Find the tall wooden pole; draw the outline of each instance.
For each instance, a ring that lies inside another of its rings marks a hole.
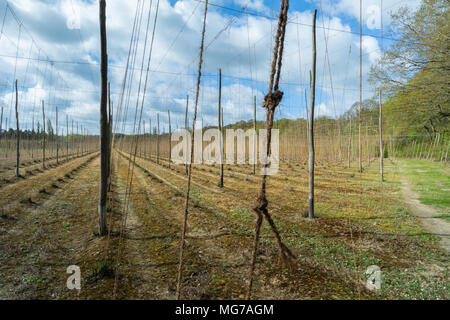
[[[5,138],[5,158],[8,158],[9,148],[8,130],[9,129],[8,122],[8,117],[6,117],[6,121],[5,132],[6,130],[5,135],[6,133]]]
[[[56,107],[56,123],[55,121],[56,129],[56,141],[57,145],[56,155],[56,161],[58,166],[59,164],[59,144],[58,127],[58,107]]]
[[[18,178],[20,174],[19,170],[20,164],[20,130],[19,126],[18,107],[18,91],[17,84],[18,86],[18,82],[16,79],[15,83],[16,99],[15,107],[16,123],[16,175]]]
[[[171,138],[171,131],[172,133],[171,123],[170,110],[168,110],[168,114],[169,128],[168,141],[169,139],[169,170],[171,167],[171,153],[172,149]]]
[[[352,117],[350,117],[350,129],[349,133],[348,150],[348,162],[347,167],[350,168],[351,166],[351,161],[352,153],[351,155],[352,139],[352,129],[353,131],[352,124]]]
[[[112,119],[111,112],[112,114],[111,98],[110,83],[109,81],[107,87],[108,99],[108,107],[107,132],[107,142],[108,140],[107,147],[107,153],[109,157],[109,161],[108,159],[107,164],[108,180],[109,178],[111,169],[110,166],[112,147],[111,144],[112,133],[111,132],[112,128],[112,124],[111,117]],[[108,185],[109,187],[109,183],[108,181]]]
[[[99,219],[98,223],[99,231],[99,235],[102,236],[107,234],[106,216],[108,173],[108,163],[109,159],[108,148],[109,141],[108,140],[108,127],[107,104],[107,79],[108,65],[106,27],[106,0],[100,0],[99,10],[101,47],[101,90],[100,113],[100,135],[101,157],[101,166],[100,195],[98,211]]]
[[[371,163],[370,158],[370,148],[369,137],[368,128],[368,124],[366,124],[366,142],[367,158],[368,166],[369,168]]]
[[[224,163],[223,147],[222,116],[222,104],[221,106],[222,100],[222,73],[220,68],[219,71],[219,91],[218,112],[218,125],[220,136],[220,175],[219,188],[223,188],[224,184],[224,166],[223,161]]]
[[[0,146],[1,148],[1,143],[3,139],[3,126],[2,128],[3,121],[3,117],[4,107],[1,107],[0,125]]]
[[[66,161],[69,160],[69,133],[68,129],[69,129],[68,115],[66,115]]]
[[[149,138],[149,143],[150,151],[149,149],[150,157],[150,161],[152,161],[152,154],[153,156],[152,147],[152,133],[153,135],[152,128],[152,119],[150,119],[152,118],[148,119],[149,124],[148,125],[148,131],[150,135]]]
[[[362,0],[360,0],[360,101],[359,122],[359,172],[362,172],[362,139],[361,135],[362,119],[362,102],[363,104],[362,97]]]
[[[383,129],[382,110],[382,92],[380,88],[379,97],[379,135],[380,155],[380,172],[381,182],[385,181],[384,180],[384,167],[383,162],[384,158],[383,137]]]
[[[257,143],[256,139],[257,135],[256,130],[256,96],[254,96],[254,114],[253,121],[254,137],[253,144],[254,142],[253,149],[253,175],[257,174],[256,173],[256,161],[257,157],[256,153],[257,149],[256,147]]]
[[[160,154],[160,122],[159,113],[157,113],[157,164],[159,164]]]
[[[186,105],[185,122],[185,129],[187,132],[189,124],[188,123],[188,117],[189,99],[189,95],[187,95],[186,100]],[[188,176],[188,156],[186,153],[185,157],[186,161],[186,176]],[[186,147],[185,149],[187,154],[188,151],[188,147],[189,143],[187,138],[186,141]]]
[[[146,131],[145,120],[141,120],[143,121],[143,145],[144,153],[143,151],[144,157],[145,159],[146,157],[147,151],[145,139],[146,135]],[[142,158],[142,155],[141,156]]]
[[[71,122],[72,122],[71,138],[72,150],[72,158],[74,157],[74,153],[75,147],[74,142],[75,144],[74,139],[74,121],[73,118]]]
[[[313,39],[312,50],[313,57],[312,62],[310,97],[310,105],[309,128],[309,181],[309,208],[308,215],[310,219],[314,219],[314,179],[315,159],[314,136],[314,120],[315,98],[316,67],[316,60],[317,56],[316,49],[316,22],[317,10],[314,10],[313,19],[313,24],[312,35]]]
[[[77,120],[76,124],[76,128],[77,128],[76,133],[76,137],[77,153],[77,157],[79,157],[80,142],[79,135],[79,124]]]
[[[45,168],[45,163],[46,155],[45,157],[46,147],[46,135],[45,118],[45,110],[44,101],[42,101],[42,107],[43,125],[43,161],[42,159],[43,165],[44,170]]]
[[[183,270],[184,258],[185,238],[186,234],[188,217],[189,213],[189,208],[190,190],[192,174],[192,159],[189,164],[188,171],[188,177],[185,204],[184,218],[183,227],[180,244],[179,260],[178,275],[177,280],[176,295],[176,299],[180,301],[181,291]],[[201,79],[201,71],[203,60],[203,55],[205,35],[206,25],[206,21],[208,5],[208,0],[205,0],[205,8],[203,22],[202,39],[201,41],[200,52],[198,74],[197,82],[193,117],[192,126],[192,131],[190,151],[190,158],[193,159],[194,149],[194,137],[197,115],[197,110],[199,98],[200,85]]]

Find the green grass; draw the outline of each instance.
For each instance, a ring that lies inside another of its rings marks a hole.
[[[443,219],[449,222],[450,222],[450,214],[444,214],[439,216],[438,217],[438,218]]]
[[[450,178],[449,169],[444,166],[444,164],[425,160],[401,160],[399,163],[401,167],[401,172],[408,180],[412,186],[413,191],[419,194],[419,199],[422,203],[433,206],[438,209],[443,216],[444,219],[448,220],[450,212]]]

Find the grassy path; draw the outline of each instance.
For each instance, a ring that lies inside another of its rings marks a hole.
[[[441,238],[440,245],[448,252],[450,252],[450,172],[443,164],[424,160],[413,160],[409,159],[399,161],[399,168],[402,175],[401,181],[402,183],[402,192],[406,201],[412,212],[418,216],[427,230]]]

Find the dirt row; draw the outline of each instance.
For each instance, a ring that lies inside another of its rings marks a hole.
[[[0,192],[0,299],[58,299],[66,289],[66,268],[75,263],[74,258],[79,252],[88,233],[88,222],[94,216],[85,214],[85,209],[89,204],[90,196],[92,200],[98,199],[96,190],[98,186],[96,173],[98,169],[98,153],[72,160],[55,168],[51,168],[42,173],[3,187]]]
[[[198,274],[199,263],[204,256],[213,268],[204,274],[211,276],[201,288],[211,291],[206,295],[215,298],[243,299],[246,286],[254,219],[251,213],[244,218],[231,214],[229,210],[225,210],[218,204],[226,198],[236,198],[235,193],[221,197],[213,192],[208,194],[215,196],[214,201],[215,205],[211,205],[196,196],[196,190],[192,190],[194,197],[189,217],[188,230],[188,235],[200,238],[194,241],[190,239],[188,248],[200,252],[191,256],[196,266],[192,271],[194,275]],[[263,239],[259,254],[254,298],[293,299],[303,299],[335,296],[345,286],[352,286],[352,279],[344,279],[336,277],[335,270],[326,270],[318,268],[313,262],[299,254],[297,272],[289,273],[280,266],[278,259],[278,253],[276,245],[266,226],[263,235]],[[162,223],[162,228],[167,228],[175,224],[181,230],[184,204],[183,187],[184,183],[173,180],[173,175],[159,171],[144,160],[137,160],[135,172],[137,179],[145,187],[136,192],[147,194],[147,198],[151,200],[148,206],[158,208],[159,220],[165,218],[166,222]],[[193,286],[189,282],[193,277],[188,273],[186,276],[188,289]],[[172,252],[177,252],[177,240],[168,250]],[[201,295],[194,296],[185,292],[186,298],[199,299]],[[169,268],[172,280],[176,277],[174,268]],[[327,290],[320,289],[320,284],[328,283]],[[206,198],[209,188],[205,188],[202,193]],[[146,215],[154,215],[152,211],[147,209]],[[141,209],[145,211],[148,207],[146,203]],[[122,155],[122,159],[128,162],[126,155]],[[217,287],[218,282],[223,284]],[[139,204],[144,201],[140,199]]]
[[[45,165],[44,169],[42,163],[42,158],[38,159],[30,159],[22,161],[19,169],[20,177],[16,177],[16,169],[15,164],[10,164],[3,162],[0,166],[0,188],[11,183],[17,182],[18,180],[22,179],[41,173],[47,169],[52,168],[65,163],[74,159],[87,155],[95,153],[95,152],[86,153],[77,155],[76,153],[67,155],[60,155],[57,162],[56,156],[46,158]]]

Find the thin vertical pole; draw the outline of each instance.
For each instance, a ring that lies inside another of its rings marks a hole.
[[[71,138],[72,144],[71,142],[72,146],[72,158],[74,157],[74,153],[75,147],[74,142],[75,144],[74,137],[74,121],[73,118],[71,122],[72,122]]]
[[[218,112],[218,125],[220,136],[220,175],[219,188],[223,188],[224,184],[224,176],[223,178],[224,170],[224,166],[223,161],[224,163],[223,147],[222,116],[222,104],[221,106],[222,100],[222,73],[220,68],[219,70],[219,91]]]
[[[152,160],[152,132],[151,117],[149,120],[149,158],[151,162]]]
[[[313,39],[312,50],[313,58],[312,62],[311,81],[310,106],[309,129],[309,208],[308,215],[310,219],[314,219],[314,179],[315,159],[314,136],[314,120],[315,98],[316,67],[316,56],[317,58],[316,49],[316,20],[317,10],[314,10],[313,19],[313,28],[312,33]]]
[[[4,107],[1,107],[0,125],[0,143],[2,142],[3,138],[3,126],[2,128],[3,121],[3,117]],[[1,148],[1,143],[0,146]],[[5,132],[6,134],[6,131]]]
[[[359,172],[362,172],[362,143],[361,139],[362,139],[361,135],[362,117],[362,102],[363,104],[362,97],[362,0],[360,0],[360,101],[359,122]]]
[[[56,155],[56,162],[58,166],[59,164],[59,145],[58,128],[58,107],[56,107],[56,123],[55,121],[56,129],[56,141],[57,145]]]
[[[169,170],[171,167],[171,153],[172,149],[171,138],[171,131],[172,133],[171,123],[170,110],[168,110],[168,114],[169,128],[168,141],[169,139]]]
[[[382,112],[382,91],[380,88],[379,97],[379,135],[380,155],[380,174],[381,182],[385,181],[384,180],[384,171],[383,173],[384,167],[383,161],[384,156],[383,143],[383,131]]]
[[[185,130],[188,131],[188,117],[189,99],[189,95],[187,95],[186,100],[186,105],[185,122]],[[188,139],[186,139],[186,147],[185,149],[186,153],[185,157],[186,161],[186,175],[188,175],[188,154],[187,156],[188,148]]]
[[[141,120],[143,121],[143,145],[144,151],[143,155],[144,153],[144,158],[146,158],[146,154],[147,150],[145,141],[146,131],[145,120]],[[141,156],[142,158],[142,153]]]
[[[69,130],[68,119],[68,115],[66,115],[66,161],[69,160],[69,133],[68,128]]]
[[[100,133],[101,155],[101,167],[100,196],[98,209],[99,221],[98,228],[99,226],[99,235],[103,236],[107,234],[106,215],[107,194],[108,176],[108,163],[109,159],[108,148],[109,143],[108,134],[107,97],[107,79],[108,65],[106,27],[106,0],[100,0],[99,10],[101,46],[101,90],[100,113]]]
[[[368,124],[366,124],[366,143],[367,157],[368,167],[370,167],[370,162],[371,164],[370,157],[370,152],[369,137],[368,128]]]
[[[159,164],[160,154],[160,124],[159,113],[157,113],[157,164]]]
[[[45,170],[45,161],[46,155],[45,157],[46,147],[46,136],[45,119],[45,112],[44,101],[42,101],[42,107],[43,125],[43,161],[43,167]]]
[[[349,134],[348,149],[348,162],[347,167],[350,168],[351,166],[351,158],[352,156],[351,151],[352,139],[352,117],[350,117],[350,130]]]
[[[19,174],[20,160],[20,131],[19,126],[18,107],[18,90],[17,86],[18,82],[16,79],[15,83],[16,99],[15,107],[16,121],[16,176],[19,177],[20,173]]]
[[[257,140],[256,127],[256,96],[254,96],[254,108],[253,127],[254,131],[253,148],[253,175],[257,174],[256,173],[256,161],[257,157],[256,153],[257,151],[256,144],[257,146],[256,138]]]

